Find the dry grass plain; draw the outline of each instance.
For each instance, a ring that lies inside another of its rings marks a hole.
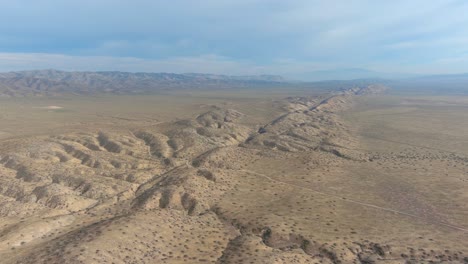
[[[468,99],[461,97],[428,97],[409,95],[373,95],[373,86],[332,94],[295,92],[249,92],[235,93],[183,92],[169,95],[0,99],[0,253],[3,263],[468,263],[468,117]],[[46,106],[59,106],[64,108],[50,109]]]

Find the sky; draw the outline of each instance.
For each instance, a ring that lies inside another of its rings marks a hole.
[[[316,71],[343,69],[365,69],[376,72],[422,74],[468,73],[468,1],[413,0],[409,1],[359,0],[329,0],[325,1],[307,0],[151,0],[14,0],[0,0],[0,71],[11,71],[37,69],[49,69],[87,71],[171,72],[177,73],[192,72],[237,75],[264,74],[276,74],[295,79],[307,79],[308,75]]]

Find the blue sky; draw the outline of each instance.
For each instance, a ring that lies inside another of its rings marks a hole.
[[[362,68],[382,72],[419,73],[453,73],[468,72],[468,1],[453,1],[423,0],[401,1],[359,0],[355,1],[275,0],[207,0],[189,1],[135,0],[131,1],[109,0],[54,0],[18,0],[12,1],[0,0],[0,71],[52,68],[64,70],[107,70],[161,72],[201,72],[227,74],[278,74],[293,78],[307,78],[307,73],[320,70],[351,68]]]

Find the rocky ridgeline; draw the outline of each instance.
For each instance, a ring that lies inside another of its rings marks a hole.
[[[371,85],[363,88],[354,88],[345,90],[339,93],[326,98],[286,98],[289,104],[287,113],[260,128],[256,134],[250,136],[247,140],[245,146],[261,146],[277,150],[293,152],[299,151],[316,150],[326,151],[342,158],[357,160],[366,160],[369,158],[355,149],[360,145],[350,133],[348,125],[343,122],[337,114],[353,106],[353,97],[379,93],[384,91],[386,88],[379,85]]]

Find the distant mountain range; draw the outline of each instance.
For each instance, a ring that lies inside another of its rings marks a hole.
[[[220,89],[250,87],[257,87],[274,86],[285,81],[281,76],[270,75],[240,76],[232,76],[222,75],[189,73],[185,74],[163,73],[140,73],[118,72],[69,72],[53,70],[39,70],[35,71],[28,71],[0,73],[0,95],[7,96],[27,96],[31,95],[42,96],[48,96],[65,93],[81,94],[100,93],[112,93],[119,94],[140,93],[179,89],[219,88]]]
[[[123,94],[137,94],[189,89],[234,89],[247,88],[251,89],[264,88],[287,87],[305,89],[313,89],[334,90],[379,83],[384,84],[399,91],[416,91],[443,92],[468,93],[468,74],[440,75],[409,77],[403,78],[400,74],[399,78],[389,76],[385,79],[374,72],[360,69],[341,70],[342,78],[331,79],[336,71],[318,71],[314,73],[320,81],[310,82],[292,81],[276,75],[263,75],[237,76],[191,73],[182,74],[166,73],[140,73],[118,72],[69,72],[53,70],[42,70],[0,73],[0,96],[6,97],[29,96],[51,96],[63,94],[95,94],[100,93]]]

